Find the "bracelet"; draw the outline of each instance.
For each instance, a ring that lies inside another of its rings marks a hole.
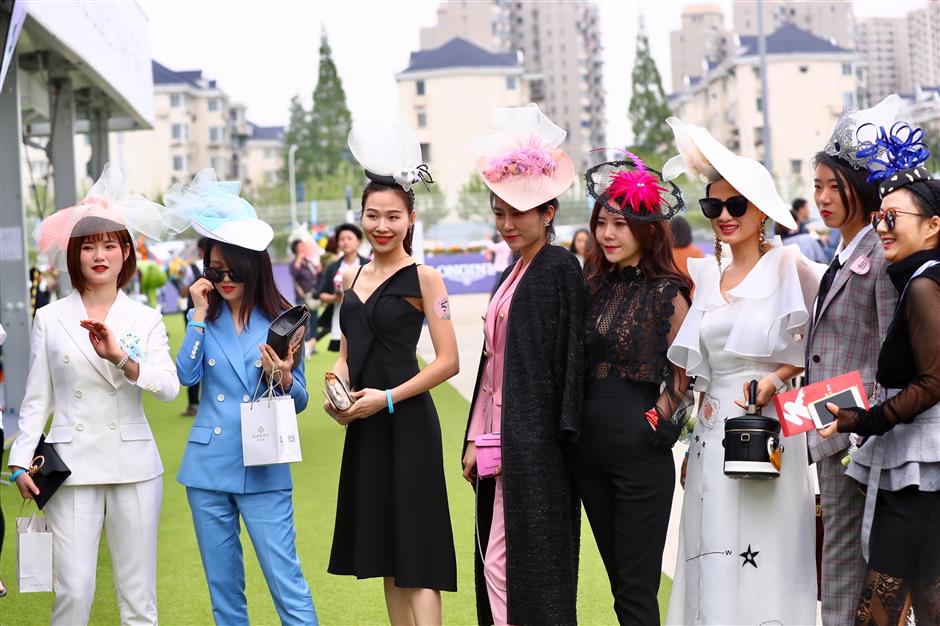
[[[123,357],[115,366],[118,370],[123,370],[127,363],[130,357],[130,354],[125,352],[124,356]]]
[[[387,401],[389,414],[394,414],[394,406],[392,398],[392,394],[390,388],[385,390]]]
[[[12,473],[12,474],[9,479],[9,482],[14,483],[18,477],[18,476],[27,472],[27,470],[22,468],[21,468]]]
[[[689,450],[687,450],[684,452],[684,456],[686,459],[689,458]]]
[[[778,393],[786,387],[786,384],[773,372],[772,372],[766,376],[775,386],[775,393]]]
[[[658,425],[659,415],[655,407],[650,409],[644,413],[646,419],[653,429],[656,430]]]
[[[189,321],[187,325],[189,327],[195,327],[200,328],[205,331],[206,329],[207,331],[207,324],[204,322],[193,321]]]

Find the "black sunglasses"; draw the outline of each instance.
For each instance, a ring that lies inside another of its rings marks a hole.
[[[212,283],[220,283],[224,280],[224,276],[227,274],[230,280],[235,283],[244,283],[244,278],[239,274],[231,270],[224,270],[213,267],[203,267],[203,275]]]
[[[716,198],[703,198],[699,199],[699,203],[705,216],[710,219],[716,219],[721,215],[723,207],[727,207],[729,215],[736,218],[741,217],[747,212],[748,200],[742,195],[736,195],[723,200]]]
[[[870,215],[871,224],[874,229],[877,229],[881,221],[884,220],[888,231],[894,230],[896,224],[897,214],[912,215],[923,217],[921,214],[913,212],[902,211],[892,208],[873,211]]]

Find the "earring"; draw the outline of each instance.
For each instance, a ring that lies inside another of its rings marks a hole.
[[[720,270],[721,265],[721,261],[722,249],[721,243],[716,234],[714,240],[714,254]]]
[[[759,255],[762,256],[768,251],[769,245],[765,237],[765,230],[766,218],[761,220],[761,226],[759,232],[758,244],[759,246]]]
[[[551,222],[549,221],[545,221],[547,222],[543,222],[543,225],[547,227],[551,225]]]

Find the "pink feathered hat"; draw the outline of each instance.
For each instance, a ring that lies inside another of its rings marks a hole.
[[[474,142],[475,153],[479,155],[475,165],[483,181],[493,193],[518,211],[527,211],[557,197],[570,188],[575,179],[575,169],[570,157],[558,147],[564,140],[567,133],[544,115],[535,103],[524,107],[496,108],[494,130]]]

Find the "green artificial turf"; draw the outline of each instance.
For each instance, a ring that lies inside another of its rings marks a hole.
[[[312,400],[308,409],[299,416],[304,461],[293,466],[295,519],[297,531],[297,548],[322,624],[384,624],[387,620],[381,581],[332,576],[326,573],[332,537],[336,495],[344,430],[323,412],[318,401],[323,372],[331,367],[336,355],[325,352],[326,341],[321,342],[321,352],[307,361],[307,374]],[[165,405],[146,393],[144,403],[165,466],[163,502],[159,532],[158,573],[158,606],[160,622],[166,626],[212,624],[211,608],[184,489],[175,479],[192,419],[180,416],[187,397],[183,389],[176,401]],[[444,624],[475,624],[473,577],[473,496],[459,469],[459,456],[469,405],[451,385],[443,385],[432,393],[441,419],[450,510],[454,530],[458,567],[458,592],[443,594]],[[0,576],[9,592],[0,602],[0,624],[20,626],[49,623],[52,593],[18,594],[15,583],[15,518],[22,504],[16,489],[3,485],[0,489],[7,530],[0,566]],[[585,516],[582,528],[582,551],[579,584],[578,615],[581,624],[616,624],[608,581]],[[246,533],[243,533],[249,618],[254,625],[279,624],[279,620]],[[97,573],[97,590],[91,617],[91,624],[119,624],[119,619],[106,540],[102,534]],[[168,315],[166,321],[174,354],[182,336],[183,325],[179,315]],[[671,586],[671,580],[663,574],[659,600],[663,617]]]

